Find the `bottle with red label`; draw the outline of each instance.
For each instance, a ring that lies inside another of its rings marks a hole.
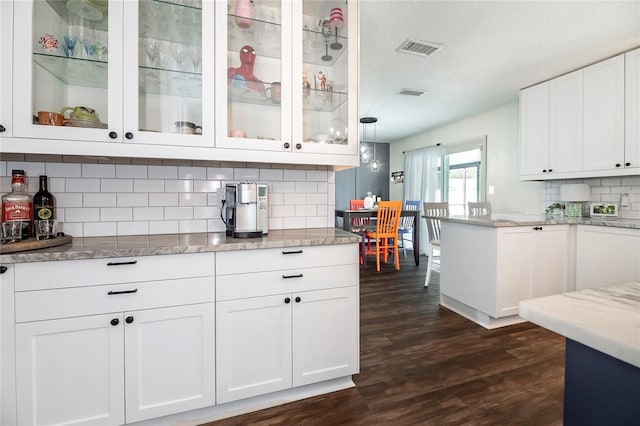
[[[26,178],[24,170],[13,169],[12,172],[12,178],[11,183],[12,191],[3,195],[1,199],[2,203],[2,222],[20,222],[22,231],[22,239],[26,239],[32,235],[31,228],[31,224],[33,220],[33,197],[27,191],[27,187]]]

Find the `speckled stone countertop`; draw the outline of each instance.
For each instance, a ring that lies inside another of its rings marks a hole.
[[[501,214],[496,213],[489,216],[449,216],[437,217],[442,221],[492,227],[533,226],[562,224],[577,225],[588,225],[640,229],[640,220],[636,219],[606,218],[589,217],[577,218],[563,218],[554,216],[550,216],[529,214],[505,213]]]
[[[640,368],[640,281],[633,281],[627,283],[617,284],[522,301],[519,305],[519,313],[521,317],[559,334]]]
[[[356,243],[361,242],[361,237],[336,228],[312,228],[310,229],[270,230],[267,236],[260,238],[241,239],[228,237],[223,233],[176,234],[74,238],[70,244],[43,249],[5,254],[0,254],[0,263],[19,263],[64,260],[135,256],[190,253],[257,249]]]

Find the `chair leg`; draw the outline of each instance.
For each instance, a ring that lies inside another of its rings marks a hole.
[[[380,238],[376,238],[376,264],[377,270],[379,273],[380,269],[380,259],[381,251],[380,242]]]
[[[429,281],[431,276],[431,272],[433,256],[433,247],[430,245],[428,257],[427,270],[424,287],[428,287]]]
[[[396,270],[400,270],[399,259],[398,241],[397,238],[394,238],[393,254],[395,261],[395,266]]]

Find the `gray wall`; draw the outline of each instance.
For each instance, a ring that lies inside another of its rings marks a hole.
[[[361,142],[361,145],[368,149],[370,156],[368,163],[361,163],[360,167],[336,172],[335,177],[335,203],[337,209],[348,209],[350,199],[362,199],[366,196],[367,192],[371,192],[385,200],[389,200],[390,167],[389,169],[390,148],[388,143],[375,143],[375,157],[379,165],[379,169],[376,173],[371,170],[371,166],[373,159],[373,142]]]

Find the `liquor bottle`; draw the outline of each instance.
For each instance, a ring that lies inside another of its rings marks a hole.
[[[34,216],[34,220],[51,220],[55,219],[54,214],[54,197],[48,190],[47,175],[41,175],[39,178],[39,189],[33,198]]]
[[[21,236],[13,235],[2,235],[8,241],[17,241],[20,239],[26,239],[32,235],[31,226],[33,218],[33,198],[27,191],[26,179],[24,170],[12,170],[12,178],[11,183],[12,191],[6,194],[1,197],[2,207],[2,222],[20,222]]]

